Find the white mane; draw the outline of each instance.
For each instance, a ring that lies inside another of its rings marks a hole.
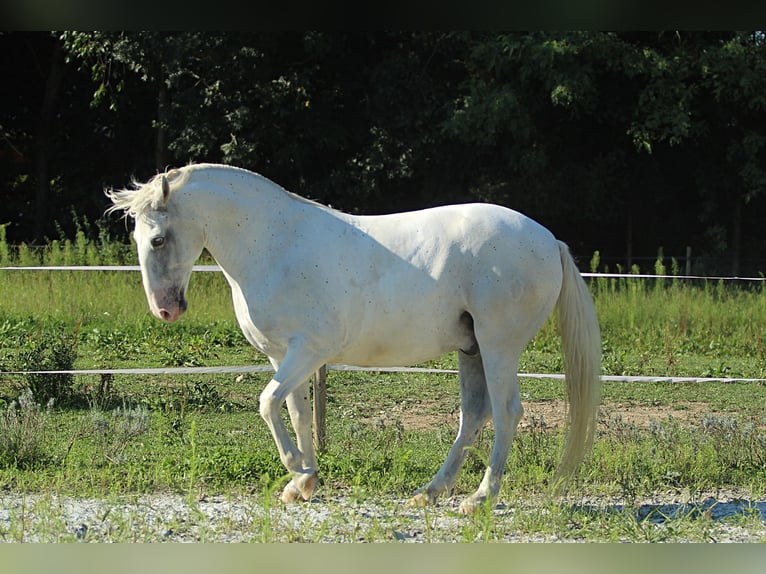
[[[188,168],[172,169],[162,174],[157,174],[145,183],[141,183],[134,179],[131,182],[131,188],[119,190],[108,189],[104,192],[114,204],[107,209],[107,213],[123,210],[126,216],[134,218],[149,210],[159,210],[163,198],[162,185],[162,177],[166,178],[170,186],[171,192],[185,184],[188,177]]]
[[[181,168],[173,169],[156,175],[143,184],[133,178],[130,188],[119,190],[108,189],[104,192],[114,204],[107,209],[108,214],[122,210],[125,216],[136,217],[147,211],[161,209],[163,196],[162,189],[162,176],[167,177],[171,193],[186,184],[195,171],[212,168],[216,168],[243,172],[268,182],[274,188],[299,201],[330,210],[331,208],[287,190],[257,173],[250,172],[241,168],[220,164],[190,164]]]

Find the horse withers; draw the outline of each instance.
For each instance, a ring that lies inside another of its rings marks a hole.
[[[556,307],[565,362],[568,397],[568,435],[556,482],[574,472],[593,440],[599,394],[600,334],[592,298],[565,245],[539,224],[514,210],[491,204],[462,204],[382,216],[352,216],[290,193],[261,175],[228,165],[200,164],[173,170],[125,190],[107,192],[114,206],[135,220],[134,233],[145,291],[151,312],[163,321],[177,321],[187,308],[187,291],[193,265],[205,247],[216,260],[230,285],[237,321],[249,343],[268,356],[276,372],[260,395],[260,414],[272,432],[281,460],[292,476],[281,495],[283,502],[311,499],[317,482],[317,465],[312,439],[309,375],[328,362],[374,367],[411,365],[457,350],[461,393],[460,425],[457,437],[438,473],[409,501],[416,505],[432,503],[452,487],[466,454],[484,425],[491,419],[495,434],[489,465],[477,490],[460,503],[460,511],[467,513],[497,497],[512,441],[523,412],[516,373],[522,351]],[[297,441],[293,442],[279,413],[286,402]]]

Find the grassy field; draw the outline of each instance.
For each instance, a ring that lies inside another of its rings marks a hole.
[[[0,491],[95,497],[164,492],[178,493],[193,501],[210,494],[265,496],[285,482],[284,472],[267,429],[258,416],[257,398],[269,375],[62,377],[0,375]],[[247,345],[236,325],[225,280],[218,273],[196,273],[189,289],[189,311],[178,324],[165,325],[149,316],[138,273],[1,271],[0,282],[0,367],[5,371],[38,368],[105,368],[151,366],[239,365],[267,362]],[[569,490],[580,497],[618,497],[629,502],[663,493],[736,492],[753,501],[766,497],[766,384],[752,383],[604,383],[600,428],[594,449]],[[766,296],[760,286],[715,283],[688,284],[678,280],[600,279],[591,284],[603,332],[604,374],[766,378],[763,335],[766,322]],[[444,459],[457,430],[458,383],[451,375],[350,373],[331,372],[328,377],[328,449],[320,455],[320,497],[353,496],[359,499],[404,498],[428,481]],[[527,412],[511,453],[500,499],[510,505],[531,499],[543,500],[562,445],[563,384],[559,381],[524,379],[521,385]],[[526,512],[525,531],[580,532],[585,539],[605,539],[609,524],[621,519],[640,536],[645,520],[635,515],[597,517],[582,503],[563,512]],[[549,321],[525,351],[521,371],[561,373],[562,365],[554,319]],[[491,445],[492,429],[486,428],[454,488],[457,496],[475,490]],[[699,523],[682,517],[678,527],[696,540]],[[455,368],[456,358],[450,354],[427,365]],[[97,259],[83,248],[79,260]],[[69,263],[74,261],[75,246],[69,246]],[[57,246],[62,263],[65,246]]]

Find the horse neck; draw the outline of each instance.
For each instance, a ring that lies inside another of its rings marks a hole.
[[[190,182],[187,188],[188,194],[185,203],[191,206],[191,216],[202,224],[205,232],[205,246],[222,268],[232,275],[239,275],[243,269],[250,268],[262,252],[271,249],[271,238],[281,236],[303,207],[311,206],[283,190],[265,178],[248,172],[220,170]]]

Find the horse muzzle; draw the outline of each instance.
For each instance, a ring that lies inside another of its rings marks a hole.
[[[154,305],[150,304],[150,308],[153,314],[158,318],[166,322],[176,322],[188,308],[188,303],[183,289],[178,290],[174,289],[168,291],[162,296],[155,298],[156,304]]]

